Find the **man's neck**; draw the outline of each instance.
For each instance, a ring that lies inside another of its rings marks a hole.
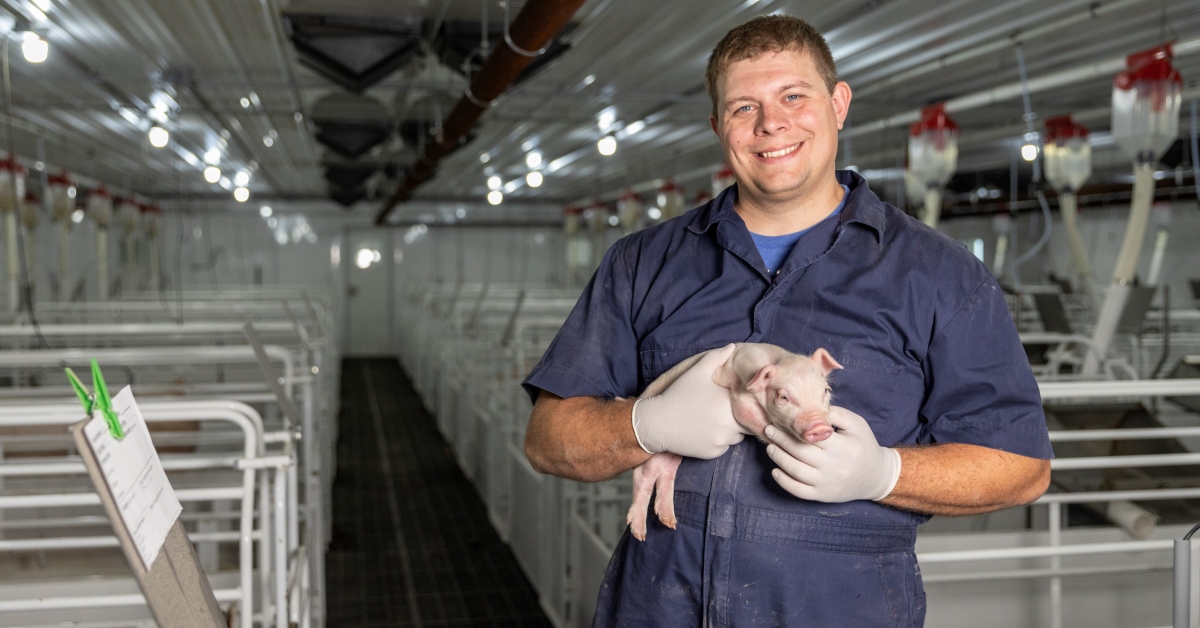
[[[830,215],[842,201],[845,191],[835,177],[831,176],[821,188],[808,194],[783,200],[776,200],[743,193],[739,185],[739,196],[734,208],[751,233],[770,236],[791,234],[812,227]]]

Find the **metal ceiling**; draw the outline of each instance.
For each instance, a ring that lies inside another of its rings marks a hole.
[[[38,161],[111,186],[167,201],[182,196],[234,203],[230,191],[201,178],[206,153],[216,149],[224,176],[249,171],[251,201],[353,202],[352,217],[371,218],[417,153],[421,130],[428,132],[461,96],[467,80],[452,65],[470,56],[470,42],[485,35],[492,46],[503,37],[504,7],[495,0],[0,0],[0,7],[16,17],[15,32],[33,28],[51,42],[49,60],[34,66],[20,57],[20,33],[9,35],[16,151],[28,165]],[[628,186],[647,191],[658,178],[675,177],[693,197],[722,159],[708,122],[709,101],[701,85],[707,53],[726,30],[758,13],[781,11],[804,17],[826,33],[841,73],[855,91],[840,161],[874,173],[896,168],[903,159],[908,116],[924,105],[1018,84],[1017,46],[1024,56],[1031,84],[1043,86],[1030,97],[1038,119],[1074,112],[1093,132],[1098,182],[1119,180],[1129,170],[1106,136],[1112,72],[1104,64],[1172,39],[1182,43],[1175,63],[1185,79],[1185,99],[1200,98],[1200,4],[1192,0],[1065,0],[1049,3],[1032,0],[865,0],[861,2],[673,0],[588,0],[575,16],[566,51],[504,94],[472,130],[473,140],[443,160],[435,176],[416,190],[414,200],[435,198],[482,204],[488,175],[499,175],[506,184],[506,201],[566,202],[599,195],[612,199]],[[361,87],[362,107],[345,98],[353,93],[302,58],[289,35],[308,16],[338,16],[352,24],[422,25],[415,54],[394,41],[374,41],[376,57],[353,55],[364,74],[391,51],[405,50],[403,62]],[[984,180],[997,170],[1007,173],[1016,142],[1025,131],[1022,99],[1010,91],[999,101],[951,113],[963,129],[959,176]],[[172,140],[167,149],[150,148],[145,133],[155,91],[166,92],[179,105],[166,124]],[[614,158],[598,155],[599,115],[610,111],[620,144]],[[545,183],[535,190],[524,185],[526,152],[542,152]],[[1055,83],[1062,72],[1091,66],[1103,69],[1090,79]],[[322,144],[341,125],[342,152]],[[356,156],[355,140],[371,144]]]

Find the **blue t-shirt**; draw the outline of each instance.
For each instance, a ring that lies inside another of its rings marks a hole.
[[[796,243],[804,235],[814,227],[809,228],[789,234],[774,236],[759,235],[752,232],[750,234],[764,262],[769,273],[779,269]],[[839,204],[827,219],[838,215],[842,210],[850,194],[849,187],[843,184],[844,196]]]

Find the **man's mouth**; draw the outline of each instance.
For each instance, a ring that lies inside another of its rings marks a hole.
[[[791,153],[800,147],[802,142],[775,151],[771,151],[756,153],[759,156],[765,158],[775,158],[784,156]]]

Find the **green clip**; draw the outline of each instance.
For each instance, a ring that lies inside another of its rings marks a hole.
[[[123,439],[124,433],[116,413],[112,407],[112,400],[104,380],[97,361],[92,358],[91,365],[93,384],[96,390],[94,394],[89,393],[72,369],[66,368],[66,373],[76,394],[88,415],[92,417],[94,410],[99,410],[108,425],[110,433],[115,439]]]

